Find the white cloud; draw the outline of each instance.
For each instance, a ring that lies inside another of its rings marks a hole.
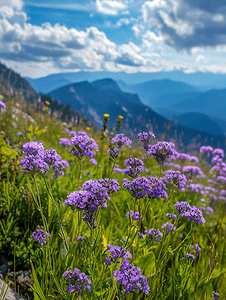
[[[118,15],[119,13],[120,12],[126,14],[129,12],[125,9],[127,9],[127,5],[121,2],[122,1],[108,0],[96,0],[96,4],[97,10],[98,12],[109,15]]]
[[[200,71],[207,72],[226,72],[226,57],[221,54],[226,51],[226,47],[222,45],[216,46],[216,52],[204,45],[197,45],[192,47],[190,56],[178,53],[173,49],[181,47],[179,38],[183,38],[185,43],[190,36],[197,35],[196,30],[203,30],[204,23],[201,17],[210,17],[210,12],[203,12],[193,8],[185,14],[185,19],[181,18],[179,0],[170,0],[173,4],[170,11],[163,0],[147,1],[144,6],[143,17],[146,12],[146,24],[141,23],[141,18],[119,18],[115,24],[108,23],[110,27],[120,28],[123,24],[131,26],[135,35],[140,41],[136,44],[131,42],[120,46],[108,39],[105,33],[94,26],[89,27],[85,30],[70,29],[57,23],[53,27],[48,21],[40,26],[36,26],[29,23],[26,13],[16,7],[4,5],[0,6],[0,57],[2,62],[23,76],[34,78],[46,76],[52,73],[86,71],[109,71],[118,72],[122,71],[130,73],[143,72],[153,72],[175,70],[181,70],[188,73]],[[105,3],[105,7],[119,14],[123,13],[129,6],[129,1],[101,1],[101,4]],[[220,15],[224,16],[223,12],[218,12],[211,16],[211,20],[215,25],[222,21]],[[150,20],[158,22],[157,27],[153,28],[152,21],[150,31],[145,26],[150,23]],[[187,29],[193,13],[194,19],[191,28]],[[168,47],[170,37],[174,38]],[[178,16],[172,14],[177,12]]]
[[[155,0],[151,1],[146,1],[142,6],[143,21],[150,27],[154,25],[157,26],[159,32],[164,39],[164,43],[178,51],[185,51],[191,54],[193,48],[199,47],[203,48],[212,47],[214,48],[218,46],[226,44],[226,2],[223,0],[216,1],[212,0],[207,1],[187,0],[170,0],[166,1],[162,0]]]
[[[22,0],[0,0],[0,6],[3,5],[14,8],[20,10],[22,9],[24,4]]]

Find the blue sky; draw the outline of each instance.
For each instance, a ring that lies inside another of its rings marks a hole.
[[[186,73],[204,72],[221,73],[226,73],[226,0],[155,0],[151,1],[139,0],[34,0],[0,0],[0,61],[24,77],[39,78],[55,73],[85,71],[104,71],[133,73],[140,72],[154,72],[180,70]]]

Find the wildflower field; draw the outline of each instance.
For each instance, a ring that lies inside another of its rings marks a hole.
[[[117,134],[108,135],[107,129],[108,113],[104,115],[104,126],[102,132],[78,123],[74,119],[66,123],[48,113],[48,103],[43,104],[46,108],[42,111],[36,110],[32,116],[23,113],[23,106],[12,99],[6,103],[0,101],[0,258],[5,259],[11,272],[32,270],[30,286],[23,286],[15,280],[13,286],[24,299],[44,300],[49,299],[90,299],[111,300],[115,299],[192,300],[226,299],[226,216],[226,166],[223,149],[203,145],[198,153],[179,153],[174,143],[156,140],[154,132],[139,132],[136,138],[139,146],[133,146],[134,142],[119,131],[122,124],[122,116],[118,117]],[[3,277],[4,282],[9,283],[8,272]],[[3,289],[0,293],[0,299],[4,299]]]

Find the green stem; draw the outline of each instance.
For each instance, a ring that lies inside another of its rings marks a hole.
[[[168,204],[170,199],[172,195],[172,193],[174,189],[174,186],[171,190],[170,195],[167,201],[159,213],[157,213],[154,217],[153,215],[152,221],[156,218],[161,214],[162,214],[162,213]]]
[[[53,201],[57,211],[59,223],[60,223],[62,234],[63,234],[67,249],[68,252],[69,250],[69,248],[67,240],[65,234],[62,224],[60,217],[60,216],[59,212],[58,207],[52,194],[51,187],[51,184],[49,180],[49,184],[50,186],[48,186],[46,179],[43,173],[43,176],[47,190],[52,200]],[[49,179],[50,181],[50,176]]]
[[[82,167],[82,155],[79,162],[79,167],[78,180],[78,191],[79,189],[79,185],[81,173]]]

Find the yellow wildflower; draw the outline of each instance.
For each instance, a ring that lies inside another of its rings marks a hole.
[[[109,114],[104,113],[106,114],[102,115],[105,117],[109,117]]]
[[[123,119],[124,117],[120,115],[118,117],[119,119]]]
[[[45,101],[46,105],[50,105],[51,104],[47,101]]]
[[[3,121],[2,126],[5,126],[5,123]]]
[[[104,250],[108,249],[107,248],[107,242],[105,237],[103,233],[103,237],[102,235],[103,239],[103,242]]]
[[[45,110],[48,110],[50,108],[46,107],[45,106]]]
[[[1,134],[4,134],[4,131],[1,131]]]
[[[86,131],[87,129],[89,132],[90,128],[91,127],[86,127]]]

